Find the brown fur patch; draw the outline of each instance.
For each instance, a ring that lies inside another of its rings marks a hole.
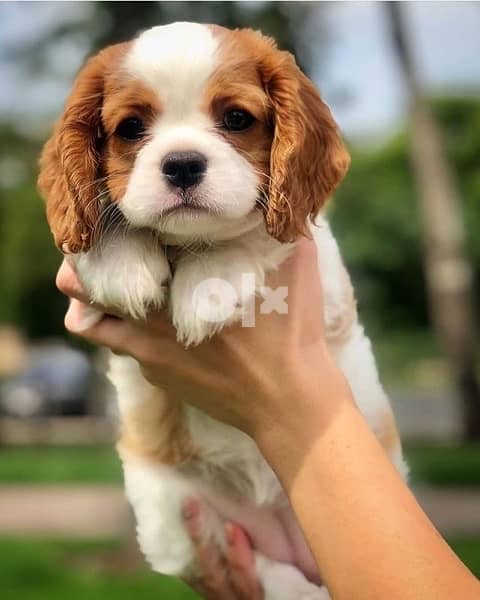
[[[212,31],[219,37],[221,61],[207,84],[201,107],[213,120],[217,124],[220,135],[234,147],[253,167],[260,180],[263,194],[268,197],[268,185],[270,173],[270,152],[273,139],[273,127],[270,101],[263,87],[263,82],[259,72],[252,46],[244,43],[231,31],[215,26]],[[249,129],[239,132],[231,132],[222,128],[223,117],[226,112],[233,109],[244,109],[255,117],[255,122]]]
[[[104,148],[102,154],[102,170],[107,176],[107,186],[112,200],[119,201],[125,193],[128,182],[138,151],[149,140],[148,129],[161,114],[162,108],[157,93],[139,80],[121,77],[107,81],[105,99],[102,110],[102,123],[105,135]],[[115,130],[121,121],[130,117],[137,117],[144,123],[147,133],[140,141],[125,141],[115,135]]]
[[[264,174],[263,182],[268,181],[268,198],[265,214],[267,229],[272,236],[284,242],[294,241],[301,235],[308,235],[307,222],[316,216],[345,174],[349,165],[349,158],[329,109],[323,101],[312,82],[302,73],[289,53],[278,50],[273,40],[249,29],[231,31],[214,26],[213,30],[220,40],[221,61],[217,73],[213,76],[211,85],[218,95],[230,94],[229,102],[247,103],[257,107],[257,113],[251,111],[260,121],[256,131],[237,134],[231,141],[249,159],[256,169],[258,164]],[[262,154],[258,156],[258,147],[262,148]],[[270,144],[269,157],[266,150]]]
[[[90,59],[79,73],[65,107],[65,111],[57,122],[52,136],[45,145],[40,160],[39,188],[46,202],[47,218],[57,246],[62,250],[74,253],[88,250],[92,242],[92,235],[97,224],[99,213],[99,189],[97,183],[99,172],[100,114],[103,101],[106,76],[114,70],[131,44],[126,43],[108,47]]]
[[[121,436],[118,445],[118,449],[121,456],[131,455],[158,464],[178,465],[194,457],[195,453],[189,434],[184,415],[184,411],[182,403],[169,400],[163,390],[157,388],[148,400],[143,402],[122,416]]]

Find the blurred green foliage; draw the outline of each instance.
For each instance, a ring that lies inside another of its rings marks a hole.
[[[423,445],[409,445],[405,446],[405,457],[411,471],[411,480],[414,485],[418,483],[441,487],[480,487],[480,444],[458,445]]]
[[[396,331],[424,331],[429,326],[422,264],[421,229],[408,154],[407,135],[402,133],[382,147],[369,151],[356,147],[352,148],[352,167],[330,207],[330,216],[333,228],[355,281],[361,314],[373,336],[391,335]],[[0,320],[15,323],[33,337],[64,335],[63,320],[65,301],[54,288],[54,276],[61,257],[54,247],[45,221],[43,208],[35,188],[36,162],[41,144],[4,123],[0,128],[0,171],[3,184],[0,188],[0,280],[5,288],[0,297]],[[433,105],[444,132],[447,147],[461,190],[468,233],[469,250],[478,284],[480,269],[480,172],[477,161],[480,154],[480,101],[473,98],[443,98],[434,100]]]
[[[54,247],[44,214],[44,208],[36,189],[37,158],[41,147],[39,141],[30,139],[8,125],[4,125],[0,130],[0,161],[2,185],[0,189],[0,280],[4,283],[0,299],[0,320],[16,324],[34,338],[62,333],[65,302],[54,286],[55,272],[60,262],[61,257]]]
[[[408,150],[408,139],[406,133],[401,133],[384,146],[370,152],[357,148],[352,148],[352,167],[337,193],[330,212],[332,226],[355,282],[361,315],[376,335],[393,331],[427,329],[428,315],[422,260],[421,226]],[[444,135],[447,149],[461,192],[468,235],[468,250],[473,263],[477,284],[480,272],[480,171],[478,167],[480,152],[480,100],[473,98],[438,98],[431,101]]]

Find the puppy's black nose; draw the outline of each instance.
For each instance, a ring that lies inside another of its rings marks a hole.
[[[207,160],[205,156],[198,152],[190,151],[185,152],[176,152],[168,154],[164,159],[161,165],[161,170],[169,182],[173,185],[180,188],[185,189],[199,183],[205,174],[207,166]]]

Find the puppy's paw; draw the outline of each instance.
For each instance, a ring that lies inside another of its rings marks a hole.
[[[264,283],[264,272],[262,267],[243,254],[232,251],[207,255],[197,260],[189,260],[179,264],[171,285],[170,306],[173,323],[177,330],[178,339],[187,345],[196,345],[220,331],[223,327],[253,315],[255,295]]]
[[[138,319],[145,318],[150,309],[159,308],[165,303],[166,285],[170,278],[170,268],[161,247],[153,237],[137,233],[107,240],[98,248],[76,258],[76,268],[82,282],[89,293],[92,302],[114,309]]]
[[[171,303],[172,321],[177,331],[177,339],[186,345],[196,345],[220,331],[225,325],[239,321],[242,317],[244,309],[241,297],[241,290],[236,287],[226,280],[218,278],[211,278],[200,281],[188,281],[180,275],[180,278],[176,275],[172,284]]]

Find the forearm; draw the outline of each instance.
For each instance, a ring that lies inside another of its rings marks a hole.
[[[448,600],[452,598],[473,599],[480,598],[480,585],[457,558],[435,530],[394,468],[362,417],[348,398],[336,404],[338,409],[327,424],[324,420],[325,411],[316,412],[313,397],[302,400],[291,425],[283,426],[278,435],[272,430],[261,442],[262,450],[282,482],[320,568],[322,577],[335,600],[385,600]]]

